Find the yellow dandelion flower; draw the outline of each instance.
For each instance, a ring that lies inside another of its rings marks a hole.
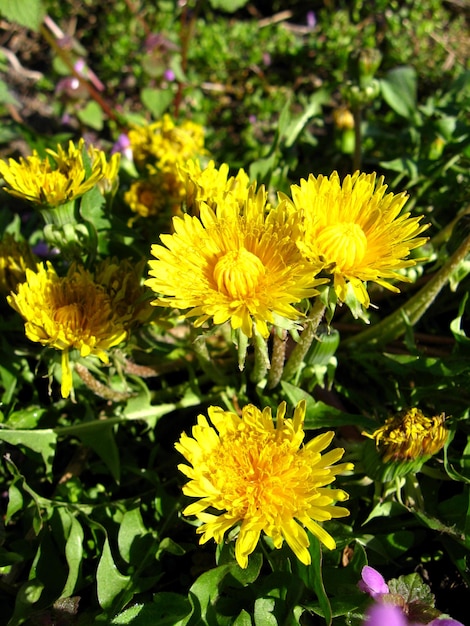
[[[151,293],[142,283],[143,272],[146,264],[146,258],[137,263],[128,259],[119,260],[115,257],[103,260],[98,266],[94,274],[95,283],[104,287],[111,301],[113,310],[120,321],[126,329],[149,321],[154,313],[146,294]]]
[[[198,155],[204,154],[204,129],[199,125],[187,120],[177,125],[167,113],[161,120],[146,126],[135,127],[129,131],[128,135],[134,160],[138,167],[142,167],[148,164],[153,164],[159,169],[163,169],[167,165],[172,165],[183,162]]]
[[[421,217],[410,217],[410,213],[400,213],[408,197],[406,192],[385,194],[387,187],[383,182],[383,176],[376,181],[376,175],[355,173],[346,177],[342,183],[335,171],[330,177],[309,175],[308,180],[302,179],[299,184],[291,187],[292,200],[283,196],[289,210],[296,214],[301,225],[301,234],[298,244],[303,253],[312,260],[321,260],[333,275],[335,292],[341,301],[346,301],[349,283],[356,297],[363,306],[368,307],[370,302],[365,283],[371,281],[398,293],[399,289],[388,281],[393,280],[408,280],[397,271],[415,265],[415,260],[407,258],[411,250],[424,244],[427,238],[417,237],[428,225],[419,225]]]
[[[377,446],[382,453],[384,462],[391,460],[400,461],[410,461],[429,455],[433,455],[440,451],[447,441],[448,431],[445,425],[445,415],[441,414],[430,418],[425,416],[418,408],[411,408],[410,410],[402,412],[387,419],[384,425],[377,429],[371,434],[361,433],[365,436],[375,440]]]
[[[12,195],[46,207],[55,207],[65,204],[82,195],[94,187],[98,182],[112,174],[116,168],[116,158],[108,166],[104,153],[91,147],[88,148],[89,163],[84,162],[85,140],[81,139],[76,147],[70,140],[67,152],[59,144],[56,151],[46,150],[49,157],[41,158],[36,150],[32,155],[25,158],[21,157],[18,162],[13,159],[7,161],[0,161],[0,173],[3,177],[7,185],[6,191]]]
[[[347,508],[335,506],[335,502],[348,500],[348,494],[340,489],[324,488],[335,480],[335,476],[354,467],[349,463],[334,464],[342,458],[345,450],[337,448],[321,455],[333,440],[334,432],[325,432],[303,445],[304,434],[305,401],[297,405],[292,419],[285,419],[286,406],[285,401],[278,406],[275,425],[269,407],[262,411],[252,405],[243,407],[241,417],[215,406],[209,408],[208,413],[211,425],[205,416],[199,415],[191,437],[184,433],[175,447],[191,465],[182,464],[178,467],[190,480],[183,488],[184,494],[199,499],[183,510],[184,515],[194,515],[203,523],[196,531],[201,535],[200,544],[212,538],[218,543],[222,542],[225,532],[236,524],[241,523],[234,554],[241,568],[247,567],[248,557],[255,549],[262,531],[272,539],[275,547],[280,548],[284,539],[302,563],[310,565],[309,540],[304,528],[308,529],[329,549],[335,549],[334,538],[318,523],[349,515]]]
[[[249,177],[242,168],[235,176],[229,177],[229,165],[223,164],[217,169],[214,161],[210,161],[204,169],[199,161],[189,160],[185,165],[181,167],[180,171],[186,191],[186,205],[189,213],[198,214],[201,202],[204,202],[214,210],[221,202],[235,201],[241,207],[246,199],[250,184]]]
[[[186,317],[197,316],[196,328],[212,317],[214,324],[223,324],[229,320],[233,329],[240,329],[248,337],[252,337],[253,323],[264,338],[269,335],[268,324],[273,324],[275,315],[294,320],[303,316],[292,305],[318,293],[314,287],[323,281],[314,278],[320,267],[304,260],[292,238],[293,224],[284,211],[275,209],[267,211],[267,195],[263,187],[256,193],[254,185],[248,193],[243,208],[231,203],[219,205],[215,212],[205,203],[201,203],[199,217],[186,215],[173,218],[174,234],[160,236],[163,245],[153,244],[151,251],[156,260],[149,261],[151,278],[145,282],[159,296],[154,305],[188,309]]]
[[[158,215],[167,208],[168,200],[166,194],[162,193],[162,190],[155,180],[151,179],[139,180],[132,183],[129,189],[124,195],[124,199],[132,211],[138,215],[146,218]]]
[[[25,281],[27,268],[35,270],[38,264],[38,260],[32,251],[28,243],[24,241],[18,241],[10,234],[6,234],[0,242],[0,293],[6,295],[16,289],[17,285]]]
[[[26,269],[26,281],[18,286],[17,293],[12,293],[7,299],[9,303],[25,320],[25,333],[30,340],[62,351],[62,378],[61,393],[64,398],[69,396],[72,390],[72,373],[69,358],[70,350],[75,349],[79,351],[81,357],[96,356],[104,363],[108,362],[107,350],[123,341],[126,337],[126,331],[113,310],[112,303],[104,288],[94,282],[92,275],[81,267],[72,266],[65,277],[59,277],[49,262],[45,265],[38,266],[37,272]]]

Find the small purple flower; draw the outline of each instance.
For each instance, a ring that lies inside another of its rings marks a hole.
[[[111,154],[120,153],[131,162],[133,159],[133,155],[132,150],[130,146],[130,141],[128,135],[122,132],[113,146],[111,150]]]
[[[407,620],[401,609],[397,606],[390,604],[375,603],[367,610],[364,626],[408,626]]]
[[[373,598],[389,593],[389,588],[381,574],[373,568],[369,566],[364,566],[361,573],[362,580],[357,583],[360,590],[368,594]]]
[[[307,17],[307,25],[310,29],[314,29],[315,27],[317,22],[315,14],[313,11],[308,11],[307,14],[306,19]]]
[[[75,71],[79,74],[83,76],[86,76],[86,64],[84,60],[85,59],[79,59],[75,62],[74,67]]]
[[[163,75],[166,81],[173,82],[175,79],[175,74],[173,70],[169,69],[166,69]]]
[[[49,246],[45,241],[39,241],[32,249],[33,253],[37,256],[43,258],[50,258],[60,253],[59,249],[55,247],[51,248]]]
[[[426,626],[465,626],[460,622],[451,618],[438,618],[433,620]]]

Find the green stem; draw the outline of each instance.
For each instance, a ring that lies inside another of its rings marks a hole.
[[[470,252],[470,235],[465,240],[438,272],[429,280],[425,286],[412,297],[402,306],[376,325],[342,342],[342,346],[353,347],[366,344],[383,345],[402,336],[405,332],[408,325],[415,325],[421,318],[434,301],[453,273]]]
[[[361,107],[357,106],[353,106],[354,130],[354,149],[352,166],[352,171],[354,172],[361,169],[362,161],[362,147],[361,124],[362,118],[361,111]]]
[[[322,320],[326,308],[320,298],[316,298],[311,311],[299,340],[288,360],[281,378],[287,381],[291,380],[299,371],[304,358],[313,342],[318,327]]]
[[[250,377],[252,381],[257,384],[260,384],[266,377],[267,372],[270,367],[269,355],[267,345],[267,340],[254,328],[253,338],[254,348],[254,366]]]
[[[271,368],[268,375],[267,386],[268,389],[272,389],[278,385],[282,377],[284,367],[287,338],[287,331],[283,329],[275,330],[273,337],[273,343],[271,359]]]
[[[203,335],[198,335],[193,342],[193,348],[199,363],[205,374],[207,374],[212,381],[218,384],[223,385],[227,384],[225,378],[219,369],[215,365],[211,357],[207,346],[206,339]]]

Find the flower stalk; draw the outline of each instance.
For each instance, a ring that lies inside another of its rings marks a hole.
[[[270,368],[270,363],[267,344],[267,340],[254,328],[253,336],[254,352],[254,367],[251,374],[251,381],[259,385],[266,379],[267,372]]]
[[[276,329],[273,335],[273,340],[271,360],[271,368],[268,375],[267,386],[268,389],[274,389],[279,383],[283,375],[286,352],[287,336],[287,331],[283,329]]]
[[[288,360],[281,378],[288,381],[294,378],[300,370],[303,360],[316,336],[316,332],[323,318],[326,307],[320,298],[315,298],[312,309],[299,340]]]

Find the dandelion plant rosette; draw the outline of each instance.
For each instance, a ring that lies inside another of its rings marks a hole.
[[[336,464],[343,456],[344,450],[338,447],[322,455],[335,436],[332,431],[316,436],[303,446],[304,434],[305,402],[301,401],[296,407],[293,418],[285,418],[286,402],[279,404],[274,424],[269,406],[262,411],[253,405],[247,405],[242,410],[241,416],[212,405],[208,411],[209,420],[203,415],[199,415],[191,437],[184,433],[175,447],[189,462],[178,467],[191,480],[182,488],[185,495],[199,499],[184,509],[184,515],[195,515],[202,523],[197,530],[202,544],[212,538],[220,544],[227,530],[240,523],[240,528],[235,548],[235,557],[241,567],[246,569],[249,555],[254,551],[262,532],[271,538],[275,547],[280,548],[285,540],[300,561],[306,565],[310,564],[309,539],[304,526],[329,549],[334,549],[336,545],[333,538],[319,523],[349,515],[349,510],[334,503],[349,499],[345,491],[328,487],[338,475],[353,468],[351,463]]]

